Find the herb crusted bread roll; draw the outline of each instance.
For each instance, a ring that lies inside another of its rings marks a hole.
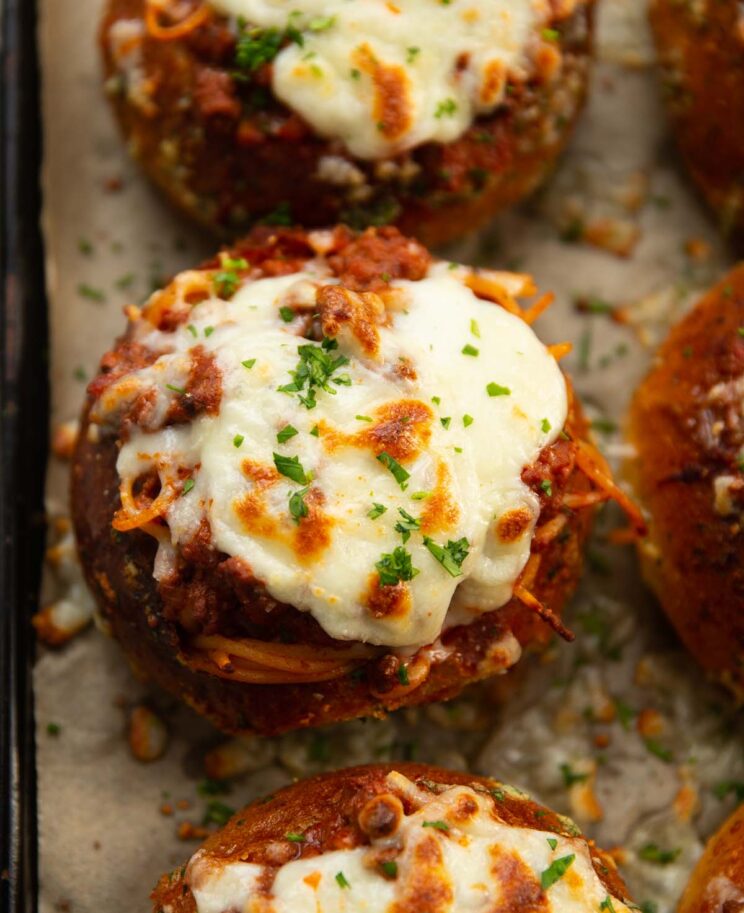
[[[516,662],[524,646],[565,631],[558,614],[576,584],[592,506],[614,496],[624,501],[586,435],[586,425],[555,359],[565,349],[542,344],[529,325],[551,300],[545,295],[523,310],[515,296],[535,293],[529,276],[485,272],[434,260],[423,247],[389,227],[356,235],[342,228],[316,232],[261,229],[201,269],[181,273],[142,310],[130,308],[127,332],[102,362],[101,374],[91,383],[73,469],[73,510],[83,566],[103,613],[137,669],[179,695],[225,730],[272,732],[360,716],[454,695],[467,683],[505,670]]]
[[[396,4],[378,0],[203,0],[109,0],[101,27],[107,91],[132,153],[168,197],[192,218],[227,235],[261,222],[320,226],[341,221],[360,227],[395,222],[427,243],[440,243],[472,230],[499,209],[521,199],[541,182],[568,138],[585,96],[591,41],[592,0],[454,0],[447,4],[416,0]]]
[[[464,910],[557,913],[628,912],[626,891],[611,859],[583,837],[571,821],[536,804],[523,793],[489,779],[418,764],[363,766],[326,774],[293,785],[239,812],[194,854],[187,865],[162,879],[152,895],[156,913],[226,913],[237,910],[283,913],[457,913]]]

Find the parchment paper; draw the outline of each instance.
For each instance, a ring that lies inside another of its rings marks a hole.
[[[606,544],[601,536],[618,518],[611,513],[601,521],[589,573],[568,617],[579,634],[578,644],[555,647],[545,658],[451,706],[399,714],[387,721],[348,724],[320,734],[303,733],[241,744],[244,773],[218,801],[233,808],[303,772],[389,757],[410,757],[482,771],[512,782],[574,817],[607,847],[617,847],[622,870],[646,911],[670,912],[705,838],[733,806],[733,795],[724,796],[726,780],[744,780],[743,720],[732,715],[723,696],[707,685],[677,643],[639,581],[633,554]],[[630,392],[646,368],[653,346],[701,288],[720,275],[730,259],[703,209],[677,172],[662,113],[641,0],[606,0],[600,16],[600,53],[590,105],[567,156],[547,191],[521,209],[495,220],[493,227],[446,252],[451,258],[529,271],[559,299],[537,328],[546,341],[572,340],[577,348],[566,364],[598,425],[602,446],[616,460],[628,453],[608,422],[620,422]],[[91,628],[58,651],[41,649],[35,673],[39,786],[41,911],[149,911],[148,893],[160,874],[188,857],[196,845],[177,839],[184,821],[199,825],[209,801],[197,793],[206,750],[224,741],[209,726],[165,696],[150,693],[133,679],[115,644]],[[40,38],[43,78],[45,230],[52,341],[52,425],[74,417],[101,354],[123,327],[122,305],[144,298],[153,284],[211,252],[215,243],[178,220],[130,164],[102,97],[95,37],[102,0],[41,0]],[[170,738],[165,756],[150,765],[133,760],[125,736],[128,711],[144,699],[167,721]],[[67,465],[50,460],[47,501],[51,518],[66,514]],[[638,731],[639,710],[658,712],[663,723],[653,751]],[[622,247],[638,238],[631,256],[625,259],[586,243],[568,243],[587,232]],[[661,866],[639,860],[638,851],[649,842],[680,852],[671,864]],[[606,303],[625,306],[625,324],[575,309],[577,295],[602,312]],[[48,574],[45,599],[55,598],[59,575]],[[495,701],[505,690],[515,692],[503,711]]]

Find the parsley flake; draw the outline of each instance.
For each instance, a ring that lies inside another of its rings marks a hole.
[[[452,116],[456,113],[458,107],[456,101],[452,98],[446,98],[438,103],[434,114],[435,118],[439,119]]]
[[[546,838],[548,844],[552,850],[556,850],[558,842],[556,838],[548,837],[550,838]]]
[[[305,842],[306,838],[303,834],[295,832],[289,832],[284,835],[286,840],[295,843],[300,843]]]
[[[240,434],[236,434],[233,440],[233,444],[235,448],[240,448],[244,440],[244,435]]]
[[[387,586],[396,585],[402,581],[409,581],[419,574],[419,569],[413,567],[411,557],[403,546],[397,546],[392,553],[383,554],[380,560],[375,565],[379,576],[380,586]]]
[[[471,319],[470,324],[470,331],[475,338],[480,338],[481,336],[479,325],[475,319]]]
[[[511,395],[511,391],[508,387],[497,384],[499,383],[492,382],[487,385],[486,390],[490,397]]]
[[[277,441],[281,444],[285,443],[288,440],[295,436],[299,433],[296,428],[289,424],[286,424],[277,434]]]
[[[373,502],[373,507],[369,510],[367,514],[368,518],[374,520],[378,518],[387,511],[387,507],[377,502]]]
[[[292,493],[289,498],[289,512],[297,524],[301,519],[307,516],[309,511],[304,499],[309,489],[309,485],[297,491]]]
[[[410,477],[410,473],[385,451],[383,451],[375,458],[380,462],[387,467],[398,483],[403,491],[407,486],[407,481]]]
[[[165,384],[167,389],[180,395],[186,395],[186,391],[184,388],[171,384]]]
[[[433,556],[452,577],[462,576],[462,565],[469,553],[469,541],[464,537],[456,541],[449,540],[446,546],[440,545],[426,535],[423,543]]]
[[[284,322],[288,323],[292,322],[296,315],[294,310],[290,307],[286,306],[282,306],[279,310],[280,317]]]
[[[329,353],[337,347],[336,340],[325,339],[321,345],[304,344],[298,347],[300,360],[295,370],[291,371],[292,382],[277,388],[281,392],[291,394],[296,393],[300,402],[309,410],[315,407],[317,402],[317,391],[322,390],[333,395],[338,392],[329,384],[333,374],[341,367],[349,363],[349,359],[343,355],[334,356]]]
[[[398,871],[398,867],[397,862],[393,861],[385,861],[380,864],[380,868],[385,875],[390,878],[396,878]]]
[[[311,481],[311,477],[306,472],[300,463],[298,456],[291,457],[287,457],[274,452],[273,457],[275,466],[278,472],[293,481],[301,485],[308,485]]]
[[[346,889],[350,889],[351,885],[350,883],[341,870],[336,874],[335,879],[339,886],[340,887]]]
[[[662,866],[670,864],[676,860],[681,853],[681,848],[677,848],[672,850],[663,850],[653,843],[649,843],[644,846],[637,852],[640,859]]]
[[[256,362],[256,357],[251,359],[247,359],[241,362],[242,366],[243,366],[249,370],[252,369]]]
[[[181,494],[184,495],[190,492],[195,486],[195,482],[193,478],[189,478],[184,481],[182,488]]]
[[[434,820],[432,821],[426,821],[422,822],[422,827],[428,827],[432,828],[446,832],[450,830],[450,826],[445,821],[441,820]]]
[[[397,676],[400,683],[404,686],[408,686],[410,683],[408,671],[408,667],[404,664],[400,664],[397,670]]]
[[[547,418],[543,418],[540,425],[542,433],[548,433],[551,431],[552,427],[551,423]]]
[[[396,523],[394,529],[401,534],[403,543],[406,543],[409,539],[412,531],[418,531],[420,528],[420,520],[412,516],[403,509],[399,507],[399,513],[402,519]]]
[[[461,351],[462,354],[473,357],[477,357],[479,354],[479,349],[474,346],[470,344],[466,344]]]
[[[575,860],[575,854],[571,854],[555,860],[548,868],[541,873],[541,887],[544,892],[562,878],[565,873]]]
[[[463,426],[468,428],[474,422],[474,418],[469,414],[465,414],[462,418]]]

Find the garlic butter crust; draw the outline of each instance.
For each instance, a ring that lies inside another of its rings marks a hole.
[[[523,794],[493,780],[421,765],[403,764],[353,768],[303,781],[237,813],[225,828],[209,839],[183,868],[162,879],[153,894],[154,909],[163,913],[226,913],[237,910],[271,913],[440,913],[508,913],[576,913],[627,912],[626,891],[611,859],[583,837],[571,821],[539,806]]]
[[[635,394],[630,415],[629,433],[638,452],[632,468],[638,497],[649,512],[649,537],[639,543],[644,573],[684,643],[710,675],[744,700],[744,330],[744,268],[739,267],[714,287],[672,331],[658,353],[657,364]]]
[[[535,292],[527,276],[482,271],[434,261],[423,247],[389,227],[357,236],[341,228],[319,232],[262,229],[204,268],[182,273],[141,311],[130,308],[128,329],[91,384],[73,474],[73,505],[83,564],[105,616],[137,666],[211,716],[222,728],[272,731],[363,714],[454,694],[466,683],[512,666],[526,643],[546,637],[546,621],[563,633],[557,614],[576,580],[589,506],[613,494],[595,451],[579,438],[585,430],[554,357],[528,326],[546,300],[523,312],[514,297]]]
[[[453,0],[448,4],[417,0],[394,3],[383,0],[211,0],[110,0],[101,28],[108,92],[135,157],[178,205],[214,229],[234,231],[264,219],[321,226],[341,220],[373,225],[392,220],[432,243],[464,233],[501,207],[522,197],[537,185],[564,144],[584,97],[590,40],[591,0]]]

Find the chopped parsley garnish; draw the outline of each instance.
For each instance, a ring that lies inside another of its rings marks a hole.
[[[312,480],[310,475],[306,473],[299,460],[299,456],[288,457],[278,454],[274,451],[273,456],[275,467],[279,473],[301,485],[308,485]]]
[[[408,667],[404,664],[400,664],[397,671],[397,676],[400,683],[404,686],[408,686],[410,683],[408,672]]]
[[[436,108],[434,116],[438,119],[445,117],[453,116],[456,112],[458,107],[456,101],[452,98],[448,98],[439,102]]]
[[[306,838],[303,834],[295,832],[289,832],[284,835],[286,840],[296,843],[300,843],[305,842]]]
[[[476,357],[479,355],[479,349],[470,344],[466,344],[461,350],[462,354],[469,356]]]
[[[552,484],[550,480],[545,479],[540,482],[540,488],[548,497],[552,497]]]
[[[196,328],[192,323],[187,326],[187,330],[191,333],[194,338],[197,338],[198,332]]]
[[[729,794],[733,794],[739,803],[744,801],[744,781],[737,781],[729,780],[720,782],[713,787],[713,794],[720,800],[725,799]]]
[[[122,291],[128,290],[133,284],[135,280],[135,274],[130,272],[131,273],[124,274],[114,281],[116,288]]]
[[[291,494],[289,498],[289,511],[295,522],[299,523],[301,519],[307,516],[309,511],[304,499],[309,489],[309,485]]]
[[[78,249],[81,254],[88,256],[92,254],[94,250],[93,244],[88,239],[84,238],[80,238],[78,241]]]
[[[666,763],[672,763],[674,758],[672,751],[662,745],[656,739],[646,738],[644,743],[648,751]]]
[[[431,401],[436,405],[440,405],[442,399],[438,396],[432,396]]]
[[[462,576],[462,565],[469,553],[469,541],[464,537],[456,541],[449,540],[446,547],[435,542],[429,537],[424,536],[424,545],[434,557],[452,577]]]
[[[591,425],[592,429],[604,434],[611,434],[617,431],[617,424],[610,419],[604,418],[599,418],[592,420]]]
[[[557,30],[549,28],[544,28],[541,33],[544,40],[549,41],[557,41],[561,35]]]
[[[341,870],[336,874],[335,879],[340,888],[350,889],[351,885],[350,883]]]
[[[86,283],[79,283],[77,290],[79,295],[97,303],[102,303],[106,301],[106,294],[101,290],[93,287]]]
[[[446,832],[450,830],[450,826],[445,821],[441,820],[433,820],[431,821],[425,821],[422,823],[422,827],[427,827],[434,828]]]
[[[475,319],[471,319],[470,324],[470,330],[473,336],[480,339],[481,335],[479,325]]]
[[[397,862],[393,861],[385,861],[380,864],[380,868],[387,877],[394,878],[397,876],[398,871],[398,867]]]
[[[292,322],[296,315],[294,310],[290,307],[286,306],[282,306],[279,310],[280,317],[284,322],[288,323]]]
[[[406,543],[410,537],[412,531],[418,531],[420,528],[420,520],[412,516],[403,509],[399,507],[399,513],[402,519],[397,522],[394,529],[401,534],[403,543]]]
[[[335,14],[330,16],[320,17],[316,17],[310,20],[307,26],[309,30],[316,33],[328,30],[335,24],[336,18]]]
[[[249,370],[254,366],[256,362],[256,358],[251,358],[253,359],[247,359],[241,362],[242,365]]]
[[[280,443],[284,443],[288,440],[295,436],[299,433],[296,428],[289,424],[286,424],[277,434],[277,441]]]
[[[171,384],[165,384],[167,389],[180,395],[186,395],[186,391],[184,388]]]
[[[449,417],[444,417],[440,418],[441,425],[446,429],[449,429],[451,422],[451,417],[447,416]]]
[[[224,795],[230,793],[231,789],[230,784],[223,780],[210,778],[206,778],[197,784],[196,790],[199,796],[205,797],[209,796]]]
[[[575,784],[585,782],[588,778],[588,774],[575,772],[568,763],[561,763],[559,767],[562,774],[565,786],[570,787]]]
[[[204,330],[204,334],[206,338],[209,338],[212,334],[213,333],[215,328],[212,326],[207,326]]]
[[[235,813],[234,809],[219,801],[214,800],[207,803],[205,814],[203,820],[203,825],[208,825],[213,823],[219,826],[224,826]]]
[[[189,478],[184,481],[182,488],[181,494],[184,495],[190,492],[194,488],[195,484],[195,480],[193,478]]]
[[[236,434],[233,440],[233,444],[235,448],[240,448],[244,440],[244,435],[240,434]]]
[[[549,433],[552,428],[551,422],[546,418],[541,419],[541,431],[544,433]]]
[[[291,226],[293,219],[290,205],[288,201],[283,201],[276,206],[275,209],[260,220],[263,224],[272,225],[276,225]]]
[[[385,451],[383,451],[375,458],[380,462],[387,467],[398,483],[403,491],[407,486],[407,481],[410,477],[410,473]]]
[[[237,40],[235,55],[235,64],[241,70],[252,72],[273,61],[285,41],[293,41],[301,46],[305,43],[300,31],[290,22],[284,30],[274,27],[265,29],[255,28],[245,29],[245,22],[238,20],[243,29]]]
[[[548,868],[541,873],[541,887],[544,892],[562,878],[565,873],[575,860],[575,854],[571,854],[555,860]]]
[[[383,554],[381,558],[375,565],[379,575],[380,585],[385,586],[397,585],[400,581],[410,581],[419,573],[419,569],[413,567],[411,557],[403,546],[397,546],[392,553]]]
[[[407,48],[407,52],[406,61],[408,64],[413,63],[416,58],[420,52],[420,48],[415,46]]]
[[[503,789],[497,787],[489,789],[489,794],[493,797],[495,801],[501,802],[505,801],[506,795]]]
[[[300,360],[295,370],[290,372],[293,379],[291,383],[278,387],[278,391],[290,394],[297,393],[299,401],[308,409],[315,408],[317,401],[317,391],[321,390],[335,395],[337,391],[329,384],[333,375],[340,367],[349,363],[349,359],[341,354],[334,356],[329,353],[337,347],[336,340],[324,339],[321,345],[304,344],[298,347]],[[340,378],[334,378],[334,382],[339,383]],[[346,379],[340,381],[346,384]]]
[[[54,737],[58,736],[61,732],[61,726],[54,722],[48,722],[46,729],[48,735]]]
[[[637,712],[627,704],[623,702],[620,698],[616,698],[614,702],[615,709],[618,720],[625,731],[629,731],[631,723]]]
[[[425,499],[430,496],[430,491],[418,491],[417,492],[413,492],[410,496],[412,500],[420,501]]]
[[[490,397],[504,396],[512,394],[510,388],[497,384],[499,383],[491,382],[486,387],[487,392]]]
[[[372,508],[368,511],[367,515],[370,519],[374,520],[378,518],[387,511],[387,507],[379,503],[373,502]]]
[[[465,414],[462,419],[464,427],[468,427],[474,422],[474,418],[469,414]]]
[[[552,850],[555,850],[557,846],[558,842],[556,838],[548,837],[550,838],[546,838],[548,844]]]
[[[602,911],[606,911],[606,913],[615,913],[615,909],[613,905],[611,897],[608,894],[605,899],[600,903],[599,910]]]
[[[213,279],[216,291],[218,296],[223,299],[231,299],[237,290],[240,279],[237,271],[247,269],[249,265],[245,259],[241,258],[234,259],[224,255],[221,258],[221,270],[215,274]]]
[[[310,434],[315,437],[318,438],[320,434],[319,426],[317,424],[311,429]]]
[[[644,846],[637,852],[640,859],[660,865],[667,865],[673,863],[681,853],[681,848],[677,848],[670,850],[663,850],[653,843],[649,843]]]

